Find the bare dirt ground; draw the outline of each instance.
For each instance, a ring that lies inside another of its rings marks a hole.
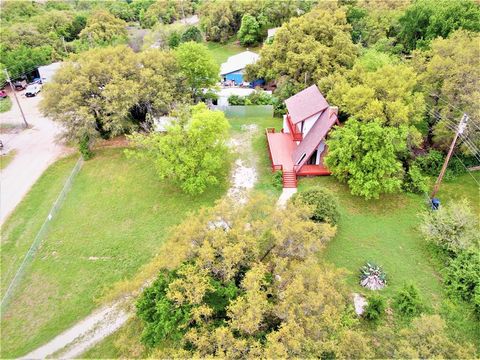
[[[2,128],[0,139],[4,146],[1,155],[13,150],[17,151],[15,157],[0,174],[0,225],[4,223],[8,216],[15,208],[46,169],[51,164],[60,157],[68,152],[68,148],[56,140],[62,129],[51,120],[42,116],[38,108],[42,93],[32,98],[26,98],[23,92],[16,92],[30,127],[24,130],[21,114],[11,92],[7,92],[13,101],[12,109],[8,112],[0,114],[0,124]]]

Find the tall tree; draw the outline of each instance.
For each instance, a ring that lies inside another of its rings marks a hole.
[[[448,149],[454,134],[448,122],[457,123],[464,112],[470,116],[470,121],[464,134],[459,140],[464,153],[471,154],[472,150],[464,143],[467,136],[476,146],[480,147],[480,49],[480,34],[460,30],[453,33],[446,39],[439,38],[432,41],[430,49],[422,52],[416,51],[414,60],[423,89],[430,101],[430,124],[434,126],[433,131],[433,138],[434,144],[444,150]],[[434,116],[435,110],[442,117],[450,121],[437,121],[439,116]]]
[[[377,198],[384,193],[393,193],[401,190],[403,175],[403,169],[398,157],[406,148],[407,129],[404,125],[399,128],[381,126],[383,121],[377,120],[363,122],[352,118],[346,122],[345,126],[335,129],[327,141],[329,151],[325,161],[334,176],[340,180],[347,183],[353,195],[363,196],[367,199]]]
[[[239,23],[236,17],[236,10],[234,9],[235,3],[231,1],[207,0],[202,3],[199,9],[200,21],[202,29],[205,33],[206,39],[210,41],[225,42],[238,30]]]
[[[242,17],[241,25],[237,35],[240,41],[241,45],[245,46],[257,44],[261,39],[261,28],[255,17],[247,14]]]
[[[202,94],[203,89],[207,89],[213,87],[219,79],[219,67],[208,50],[205,45],[191,41],[181,44],[175,51],[181,73],[186,78],[186,82],[190,89],[195,100]]]
[[[147,112],[155,116],[167,113],[174,106],[175,102],[184,99],[185,92],[178,77],[178,68],[173,54],[157,50],[136,54],[130,49],[124,46],[118,46],[87,51],[74,57],[71,62],[66,62],[55,76],[53,82],[45,85],[41,107],[44,114],[64,124],[66,139],[78,141],[87,137],[93,140],[100,136],[106,138],[136,129],[139,122],[144,121]]]
[[[398,39],[407,51],[411,51],[418,47],[427,47],[430,41],[438,37],[446,37],[455,30],[460,29],[475,31],[480,31],[480,6],[472,0],[459,0],[455,1],[445,0],[416,0],[407,8],[403,16],[399,19],[400,25],[400,30],[398,35]]]
[[[339,277],[340,272],[329,267],[320,265],[315,256],[324,243],[333,236],[335,230],[326,224],[317,224],[309,219],[309,209],[298,205],[279,210],[268,198],[251,198],[245,206],[239,207],[229,201],[224,202],[189,219],[168,242],[179,264],[162,270],[155,284],[145,291],[138,302],[138,313],[145,326],[143,338],[146,343],[158,349],[154,356],[160,358],[180,356],[187,357],[252,357],[278,358],[301,357],[305,358],[318,357],[332,348],[331,343],[344,328],[344,319],[349,317],[347,310],[347,296]]]
[[[108,45],[114,43],[122,42],[126,40],[127,33],[126,28],[126,22],[116,17],[107,11],[105,10],[98,10],[89,16],[85,28],[79,33],[79,37],[91,45]]]
[[[419,90],[417,76],[413,68],[403,64],[392,65],[388,63],[373,71],[368,71],[361,62],[343,76],[336,77],[331,91],[328,92],[328,98],[331,103],[338,105],[342,113],[364,121],[371,119],[379,119],[387,126],[397,126],[406,125],[410,127],[411,143],[417,145],[420,141],[420,132],[414,127],[419,125],[424,121],[425,107],[424,95]]]
[[[228,136],[229,124],[222,111],[209,111],[204,103],[200,103],[190,109],[191,113],[185,118],[181,117],[167,128],[167,134],[153,133],[148,135],[136,134],[129,137],[132,145],[138,149],[126,153],[141,158],[146,158],[152,161],[160,178],[169,178],[187,193],[192,194],[198,194],[203,192],[210,186],[218,185],[225,169],[226,159],[225,155],[228,151],[225,143]]]
[[[322,80],[336,72],[342,72],[352,66],[357,55],[357,47],[351,42],[350,31],[350,26],[347,22],[345,10],[334,6],[327,8],[317,8],[300,17],[292,19],[286,23],[277,31],[272,44],[266,44],[260,52],[261,58],[257,63],[247,68],[247,72],[250,78],[264,78],[268,80],[278,80],[283,77],[286,82],[292,83],[297,90],[312,84],[319,82],[322,88]]]

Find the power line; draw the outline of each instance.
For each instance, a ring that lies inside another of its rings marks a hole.
[[[22,108],[17,96],[16,93],[15,89],[12,83],[8,72],[7,69],[4,69],[5,74],[8,82],[9,83],[13,93],[14,97],[19,108],[26,128],[29,126]]]
[[[452,155],[458,138],[460,134],[464,132],[469,119],[467,115],[464,113],[456,130],[454,138],[450,146],[448,153],[441,170],[439,175],[435,183],[434,188],[431,195],[431,199],[434,199],[436,194],[438,191],[444,175],[446,171],[449,161]]]
[[[469,169],[468,168],[459,157],[455,154],[454,155],[460,162],[464,167],[465,168],[467,173],[469,174],[479,187],[480,187],[480,184],[476,179],[471,173]]]
[[[459,111],[463,113],[464,111],[458,107],[452,104],[448,101],[436,94],[433,94],[431,95],[437,98],[441,101],[448,105],[450,107]],[[470,125],[472,125],[475,127],[479,130],[480,130],[480,126],[479,126],[476,124],[477,120],[475,119],[470,118]],[[425,104],[428,106],[431,106],[427,104]]]

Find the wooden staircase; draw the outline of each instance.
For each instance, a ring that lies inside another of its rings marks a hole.
[[[286,188],[296,188],[297,186],[297,180],[296,173],[293,171],[285,171],[284,169],[283,174],[283,187]]]

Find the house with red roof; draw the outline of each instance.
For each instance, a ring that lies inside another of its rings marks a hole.
[[[315,84],[290,97],[285,101],[287,113],[283,118],[283,129],[276,133],[274,128],[266,129],[267,142],[273,171],[281,170],[283,174],[283,184],[284,188],[297,187],[297,176],[315,176],[330,175],[330,171],[326,167],[323,160],[327,152],[325,141],[328,133],[335,124],[339,124],[337,116],[338,108],[329,105]]]

